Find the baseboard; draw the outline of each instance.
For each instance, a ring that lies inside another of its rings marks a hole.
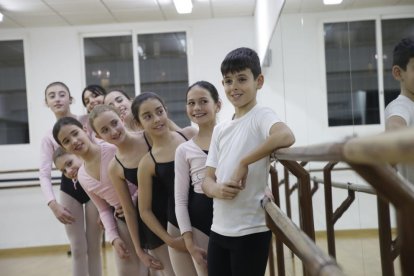
[[[378,236],[378,229],[376,228],[370,228],[368,229],[349,229],[335,230],[335,237],[340,238],[338,237],[345,238],[365,238]],[[326,236],[326,231],[315,231],[315,237],[318,238],[325,238]],[[391,231],[391,235],[396,235],[397,233],[397,229],[392,227]]]
[[[59,253],[63,253],[65,254],[70,251],[70,245],[68,244],[61,244],[61,245],[39,246],[34,247],[16,248],[4,249],[0,249],[0,258],[3,257],[11,257],[17,255],[29,255],[38,254]],[[106,242],[104,246],[109,247],[111,246],[109,242]]]

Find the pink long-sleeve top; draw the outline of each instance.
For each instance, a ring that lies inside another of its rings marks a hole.
[[[52,128],[46,132],[46,133],[42,139],[40,148],[41,148],[40,162],[39,171],[39,177],[41,188],[46,200],[47,205],[51,201],[56,199],[52,186],[51,178],[51,174],[53,165],[53,154],[55,150],[59,147],[58,143],[53,139]],[[84,125],[87,124],[87,115],[79,116],[75,117]]]
[[[111,243],[119,236],[112,207],[117,208],[121,206],[119,198],[108,175],[108,166],[110,161],[114,158],[116,151],[116,146],[103,142],[98,144],[101,150],[100,167],[100,179],[99,181],[88,174],[85,169],[84,165],[81,166],[78,171],[78,179],[84,189],[96,206],[98,210],[108,238]],[[128,182],[128,187],[132,198],[136,198],[137,187],[134,185]]]
[[[192,139],[179,145],[176,150],[175,157],[175,207],[176,215],[179,227],[182,234],[189,231],[192,231],[192,228],[188,210],[188,203],[190,184],[190,179],[196,193],[203,193],[201,186],[205,177],[205,172],[206,168],[205,166],[207,155]]]

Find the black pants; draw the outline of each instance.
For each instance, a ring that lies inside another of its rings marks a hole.
[[[264,275],[265,273],[271,237],[271,231],[262,232],[238,237],[229,237],[220,235],[211,231],[209,239],[208,252],[208,276],[257,276]]]

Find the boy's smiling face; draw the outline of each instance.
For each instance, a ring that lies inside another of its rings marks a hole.
[[[257,90],[261,88],[263,84],[264,79],[261,73],[255,80],[251,69],[245,69],[238,72],[230,72],[223,76],[222,84],[223,84],[226,95],[228,99],[236,109],[236,117],[240,113],[239,115],[243,115],[256,105],[256,98]]]
[[[406,67],[406,70],[400,69],[400,78],[402,89],[406,94],[406,96],[408,96],[412,99],[414,100],[414,58],[410,58],[410,59]]]

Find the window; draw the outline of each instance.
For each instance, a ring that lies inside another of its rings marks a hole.
[[[382,38],[384,70],[383,79],[384,77],[384,102],[386,106],[399,95],[400,91],[400,86],[399,82],[394,79],[391,72],[393,59],[393,50],[395,46],[402,38],[409,37],[414,38],[414,18],[410,18],[406,19],[396,19],[384,20],[381,22],[382,28]]]
[[[141,92],[150,91],[159,94],[164,100],[168,108],[169,117],[178,125],[182,127],[189,125],[190,123],[185,111],[186,97],[186,91],[188,87],[188,72],[187,59],[186,36],[185,32],[178,32],[174,33],[144,34],[138,36],[138,51],[140,72]]]
[[[30,142],[29,136],[28,113],[27,107],[26,84],[25,69],[23,40],[11,40],[9,41],[0,41],[0,144],[26,144]]]
[[[328,97],[328,118],[329,126],[380,124],[378,81],[376,53],[375,21],[364,21],[333,23],[324,23],[325,49],[326,73]]]
[[[133,66],[132,36],[129,35],[125,36],[99,37],[88,38],[84,38],[85,67],[86,81],[86,85],[97,84],[108,90],[115,89],[120,89],[126,92],[131,98],[135,97],[134,73]]]

